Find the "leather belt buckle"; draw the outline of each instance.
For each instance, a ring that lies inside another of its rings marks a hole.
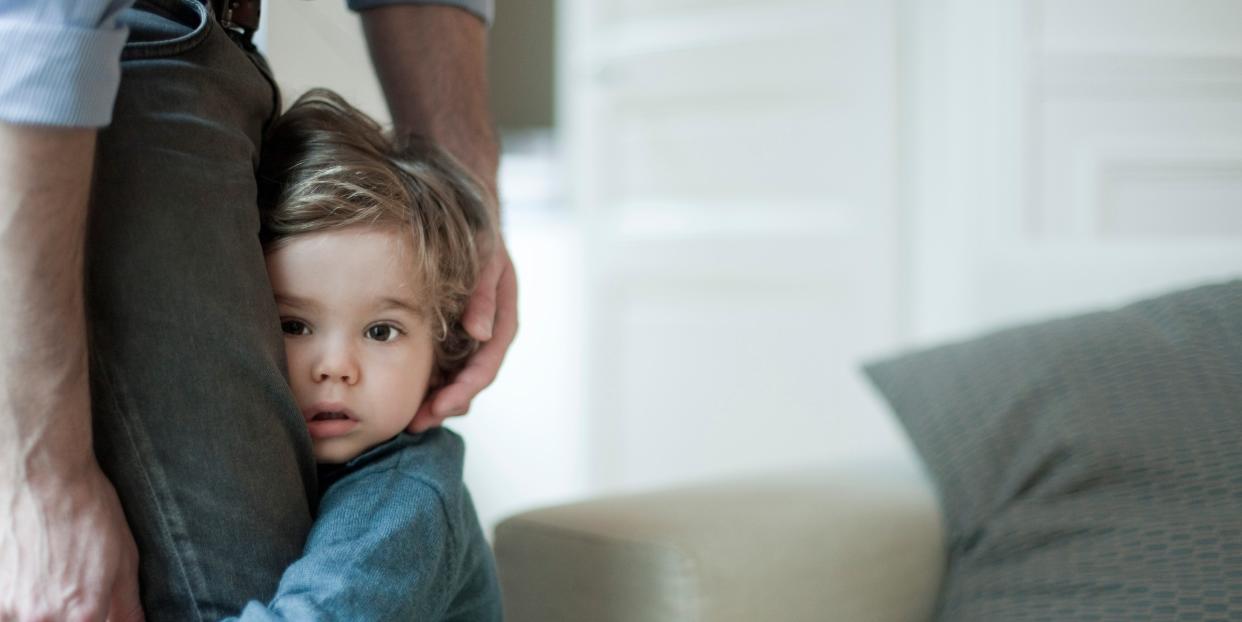
[[[261,0],[213,0],[213,4],[216,11],[218,21],[224,28],[237,31],[248,37],[259,28],[261,5]]]

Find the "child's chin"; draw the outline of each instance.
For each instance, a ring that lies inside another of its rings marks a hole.
[[[354,451],[347,444],[338,442],[332,442],[337,439],[329,439],[324,441],[315,441],[313,447],[313,454],[316,462],[326,464],[339,464],[344,463],[356,456],[358,452]]]

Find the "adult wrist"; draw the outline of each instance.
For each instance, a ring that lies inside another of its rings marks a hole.
[[[0,400],[0,439],[0,487],[23,485],[56,486],[63,480],[79,477],[83,470],[97,465],[93,452],[89,405],[89,391],[83,362],[79,382],[68,381],[59,394],[51,396],[45,387],[41,390],[31,387],[42,383],[28,379],[10,377],[3,379],[2,384],[10,385],[15,381],[27,380],[27,386],[19,388],[4,386],[8,400]]]

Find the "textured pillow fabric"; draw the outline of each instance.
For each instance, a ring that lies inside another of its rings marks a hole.
[[[949,560],[937,621],[1028,621],[1242,620],[1242,280],[1179,292],[1118,309],[1017,328],[868,365],[866,371],[903,423],[937,484],[947,519]]]

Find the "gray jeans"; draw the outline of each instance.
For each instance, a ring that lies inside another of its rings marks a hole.
[[[311,526],[316,494],[316,470],[309,437],[286,381],[283,343],[259,242],[255,172],[262,130],[278,110],[278,93],[262,58],[232,40],[197,0],[142,0],[122,18],[132,31],[121,62],[123,75],[112,125],[100,133],[88,232],[86,288],[90,342],[94,440],[98,461],[116,487],[139,550],[142,599],[149,620],[213,620],[237,613],[249,599],[270,599],[285,568],[299,556]]]

